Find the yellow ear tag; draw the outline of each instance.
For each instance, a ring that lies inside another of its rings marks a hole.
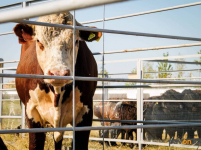
[[[102,38],[100,36],[99,38],[95,40],[98,42],[100,42],[98,41]]]
[[[90,40],[94,38],[95,36],[95,34],[93,33],[91,33],[88,38],[88,40]]]

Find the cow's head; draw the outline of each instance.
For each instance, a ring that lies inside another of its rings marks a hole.
[[[36,47],[37,57],[39,64],[45,75],[60,76],[71,76],[73,73],[73,29],[67,29],[55,27],[41,26],[34,26],[23,24],[17,24],[14,28],[15,33],[19,39],[19,43],[23,44],[27,44],[27,42],[32,41],[36,42]],[[38,21],[41,22],[60,24],[73,25],[73,16],[68,12],[66,13],[62,13],[45,16],[39,18]],[[81,31],[76,30],[75,37],[75,59],[78,52],[79,44],[79,40],[93,41],[99,39],[103,34],[99,32],[95,32]],[[58,86],[60,87],[68,83],[73,82],[68,80],[63,80],[45,79],[45,82],[53,85],[54,86]],[[80,25],[77,21],[75,25]]]

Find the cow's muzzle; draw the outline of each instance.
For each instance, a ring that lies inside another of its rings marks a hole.
[[[62,70],[52,69],[48,71],[48,75],[53,76],[70,76],[70,70],[68,69],[66,70]],[[45,82],[52,84],[54,87],[54,85],[57,86],[62,86],[67,83],[72,82],[68,80],[54,79],[46,79]]]

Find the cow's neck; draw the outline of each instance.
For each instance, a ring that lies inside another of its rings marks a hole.
[[[53,85],[55,93],[56,94],[60,94],[61,92],[62,87],[54,86]]]

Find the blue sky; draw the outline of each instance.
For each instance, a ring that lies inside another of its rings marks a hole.
[[[105,21],[105,28],[109,29],[130,31],[161,34],[182,36],[193,37],[201,38],[201,29],[200,31],[201,23],[200,19],[201,9],[201,5],[190,7],[185,8],[162,12],[127,18],[110,21]],[[105,33],[105,51],[124,50],[124,49],[143,48],[161,46],[175,45],[182,44],[199,43],[195,41],[191,41],[168,39],[134,36],[129,35],[111,34]],[[190,3],[199,2],[198,0],[134,0],[126,2],[113,4],[105,6],[106,11],[105,16],[106,18],[146,11],[163,8],[186,4]],[[169,49],[157,51],[150,51],[129,53],[125,53],[109,55],[105,55],[105,61],[114,60],[134,59],[138,58],[159,57],[163,56],[163,53],[169,52],[169,56],[182,55],[191,55],[196,54],[201,49],[200,45],[196,47],[183,48],[173,49]],[[5,36],[0,36],[0,43],[1,47],[0,52],[0,57],[7,61],[12,60],[18,60],[20,56],[20,46],[17,39],[15,35],[7,35]],[[80,22],[94,20],[103,18],[103,6],[99,6],[91,8],[78,10],[76,12],[76,19]],[[135,62],[126,63],[106,64],[105,67],[109,73],[129,72],[136,66]],[[92,52],[98,52],[102,51],[103,45],[102,39],[98,42],[87,43]],[[13,23],[9,23],[5,24],[0,24],[0,33],[8,32],[11,31],[15,24]],[[20,2],[20,0],[7,0],[5,1],[0,1],[0,6]],[[91,24],[87,24],[87,26],[95,26],[102,29],[102,23],[93,23]],[[184,69],[194,68],[199,67],[195,65],[186,65]],[[102,59],[102,56],[95,56],[96,60],[99,61]],[[187,61],[192,61],[197,58],[191,59],[184,59]],[[16,64],[9,64],[8,66],[16,66]],[[195,72],[193,72],[194,76],[199,75]],[[154,66],[158,65],[156,62]],[[101,68],[99,64],[99,71]],[[184,76],[188,76],[188,72],[187,74]]]

